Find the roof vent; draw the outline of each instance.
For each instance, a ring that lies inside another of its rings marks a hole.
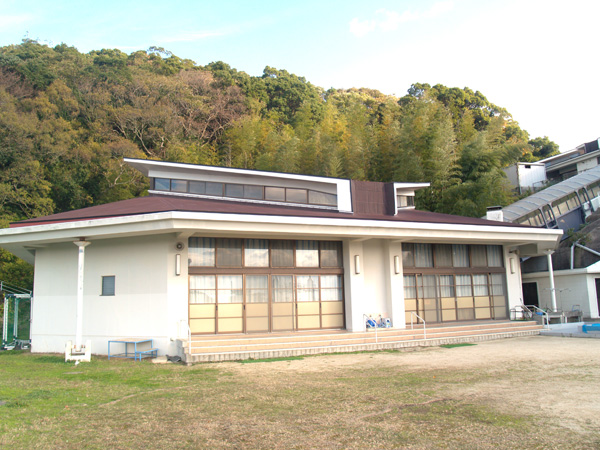
[[[504,221],[502,207],[500,206],[492,206],[487,208],[486,217],[487,220],[499,221],[502,222]]]

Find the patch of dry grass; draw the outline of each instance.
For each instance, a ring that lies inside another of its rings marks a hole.
[[[463,396],[465,387],[491,385],[500,377],[513,377],[511,370],[487,372],[482,370],[436,369],[414,371],[401,363],[406,354],[398,353],[394,355],[375,354],[349,365],[332,366],[327,370],[293,370],[296,364],[311,364],[309,360],[245,365],[237,363],[197,365],[189,367],[97,358],[90,364],[65,364],[60,357],[24,354],[0,356],[0,401],[7,402],[0,406],[0,448],[23,449],[197,449],[202,448],[251,449],[378,449],[382,448],[441,449],[447,448],[510,449],[598,448],[600,440],[587,430],[577,432],[515,408],[499,408],[483,396]],[[319,358],[352,358],[348,355],[330,355],[309,359],[321,364],[330,361]],[[382,357],[398,359],[396,364],[377,365]]]

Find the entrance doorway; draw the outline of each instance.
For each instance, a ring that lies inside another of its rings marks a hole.
[[[535,306],[539,307],[539,300],[538,293],[537,282],[528,282],[522,284],[523,292],[523,298],[525,306]],[[596,281],[596,286],[598,286],[598,278]]]

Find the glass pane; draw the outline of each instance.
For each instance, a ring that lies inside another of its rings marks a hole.
[[[332,194],[309,190],[308,192],[309,196],[308,202],[311,204],[320,205],[326,205],[337,206],[337,196]]]
[[[321,301],[342,301],[342,291],[341,276],[335,275],[328,275],[320,277],[321,285]]]
[[[206,186],[205,182],[197,181],[190,181],[189,184],[189,192],[195,194],[205,194],[206,190]]]
[[[286,188],[286,201],[288,202],[299,203],[307,203],[307,190],[303,189]]]
[[[242,275],[218,275],[218,303],[242,303],[243,283],[243,279]]]
[[[249,185],[244,185],[244,195],[243,193],[244,198],[251,199],[263,199],[263,187],[261,186]]]
[[[272,240],[271,243],[271,263],[273,267],[293,267],[294,263],[293,246],[293,241],[286,241]]]
[[[102,281],[101,295],[104,296],[114,296],[115,294],[115,276],[102,276],[101,282]]]
[[[487,247],[488,267],[502,267],[502,247],[495,245],[488,245]]]
[[[208,195],[219,196],[223,196],[223,183],[206,182],[206,186],[205,187],[207,196]]]
[[[402,244],[402,250],[403,266],[406,267],[414,267],[414,244],[410,244],[404,243],[406,244]]]
[[[422,288],[419,289],[420,298],[433,299],[437,297],[436,292],[436,279],[435,275],[426,275],[420,277],[422,285]]]
[[[472,267],[486,267],[487,265],[486,250],[486,246],[478,245],[471,245],[471,255]]]
[[[461,244],[452,244],[453,260],[453,267],[469,267],[469,263],[468,246]]]
[[[415,267],[433,267],[433,259],[432,248],[431,244],[415,244]]]
[[[453,297],[455,296],[454,281],[454,277],[451,275],[440,275],[439,279],[440,285],[440,296],[446,298]]]
[[[154,182],[155,190],[160,190],[169,191],[170,189],[170,179],[159,178],[155,178]]]
[[[310,275],[306,276],[296,276],[297,291],[297,302],[306,302],[319,301],[319,281],[318,276],[314,275]]]
[[[489,295],[487,280],[487,275],[483,274],[477,274],[473,276],[473,282],[474,296],[485,296]]]
[[[225,187],[225,196],[228,197],[242,198],[243,196],[243,185],[233,184],[226,184]]]
[[[300,241],[296,241],[296,267],[319,267],[319,254],[318,241],[298,240]]]
[[[342,247],[341,242],[329,241],[323,241],[320,243],[321,267],[342,267]]]
[[[191,237],[188,242],[188,265],[194,267],[215,267],[215,238],[207,238]]]
[[[272,290],[273,302],[279,303],[284,302],[293,302],[294,298],[293,293],[294,293],[293,286],[293,276],[289,275],[273,275],[272,278]]]
[[[230,267],[241,267],[242,263],[242,239],[217,239],[217,266],[221,267],[225,266]]]
[[[452,267],[452,246],[448,244],[437,244],[434,246],[435,254],[435,263],[436,267]]]
[[[216,284],[214,275],[194,275],[190,277],[190,303],[203,303],[214,304],[216,300],[215,289]]]
[[[457,297],[472,297],[472,293],[471,276],[469,275],[456,275],[456,291]]]
[[[404,275],[403,279],[404,281],[404,295],[405,299],[412,299],[416,298],[416,288],[415,275]]]
[[[258,275],[256,276],[246,276],[246,303],[268,303],[268,275]]]
[[[496,296],[500,296],[504,295],[504,275],[502,274],[493,274],[491,275],[492,285],[492,294]]]
[[[266,200],[277,201],[285,201],[285,190],[284,188],[274,187],[265,187],[265,198]]]
[[[264,239],[245,239],[244,264],[247,267],[268,267],[269,263],[269,259],[268,240]]]
[[[187,181],[183,180],[177,180],[173,179],[172,181],[171,179],[171,191],[178,192],[187,192]]]

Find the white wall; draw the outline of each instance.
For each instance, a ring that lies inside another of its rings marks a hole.
[[[139,337],[155,339],[154,346],[160,348],[160,353],[175,353],[175,346],[171,338],[177,337],[178,320],[187,320],[187,271],[183,272],[179,277],[175,276],[175,246],[176,240],[174,235],[157,235],[144,237],[91,241],[85,252],[83,315],[83,341],[92,340],[92,352],[96,354],[107,354],[107,340],[124,337]],[[77,264],[77,247],[72,243],[52,245],[36,251],[32,332],[32,352],[63,352],[66,340],[74,340],[75,328]],[[101,277],[115,275],[115,296],[101,296]],[[187,269],[187,253],[182,254],[182,269]]]
[[[365,319],[363,314],[370,315],[377,319],[380,314],[384,317],[390,318],[394,327],[401,328],[405,326],[402,267],[400,263],[400,272],[396,275],[394,265],[394,256],[398,256],[401,263],[401,243],[378,239],[345,241],[344,247],[345,294],[346,310],[346,328],[351,331],[363,331],[365,327]],[[361,273],[356,275],[354,263],[356,254],[361,260]]]
[[[522,304],[523,300],[522,286],[520,264],[519,256],[514,253],[509,253],[508,248],[504,246],[503,250],[504,256],[504,264],[506,271],[506,275],[508,303],[508,309],[507,314],[510,314],[510,309],[518,305]]]
[[[584,161],[581,161],[577,163],[577,173],[580,173],[593,168],[597,166],[598,164],[597,157],[593,157]]]
[[[585,318],[599,318],[597,301],[596,297],[595,280],[596,277],[600,278],[600,274],[590,274],[583,272],[567,274],[561,274],[561,271],[554,271],[554,279],[556,294],[557,310],[571,311],[574,308],[578,308],[582,311]],[[549,278],[547,273],[527,274],[523,276],[523,282],[536,282],[538,290],[539,304],[540,308],[552,308],[552,304]]]

